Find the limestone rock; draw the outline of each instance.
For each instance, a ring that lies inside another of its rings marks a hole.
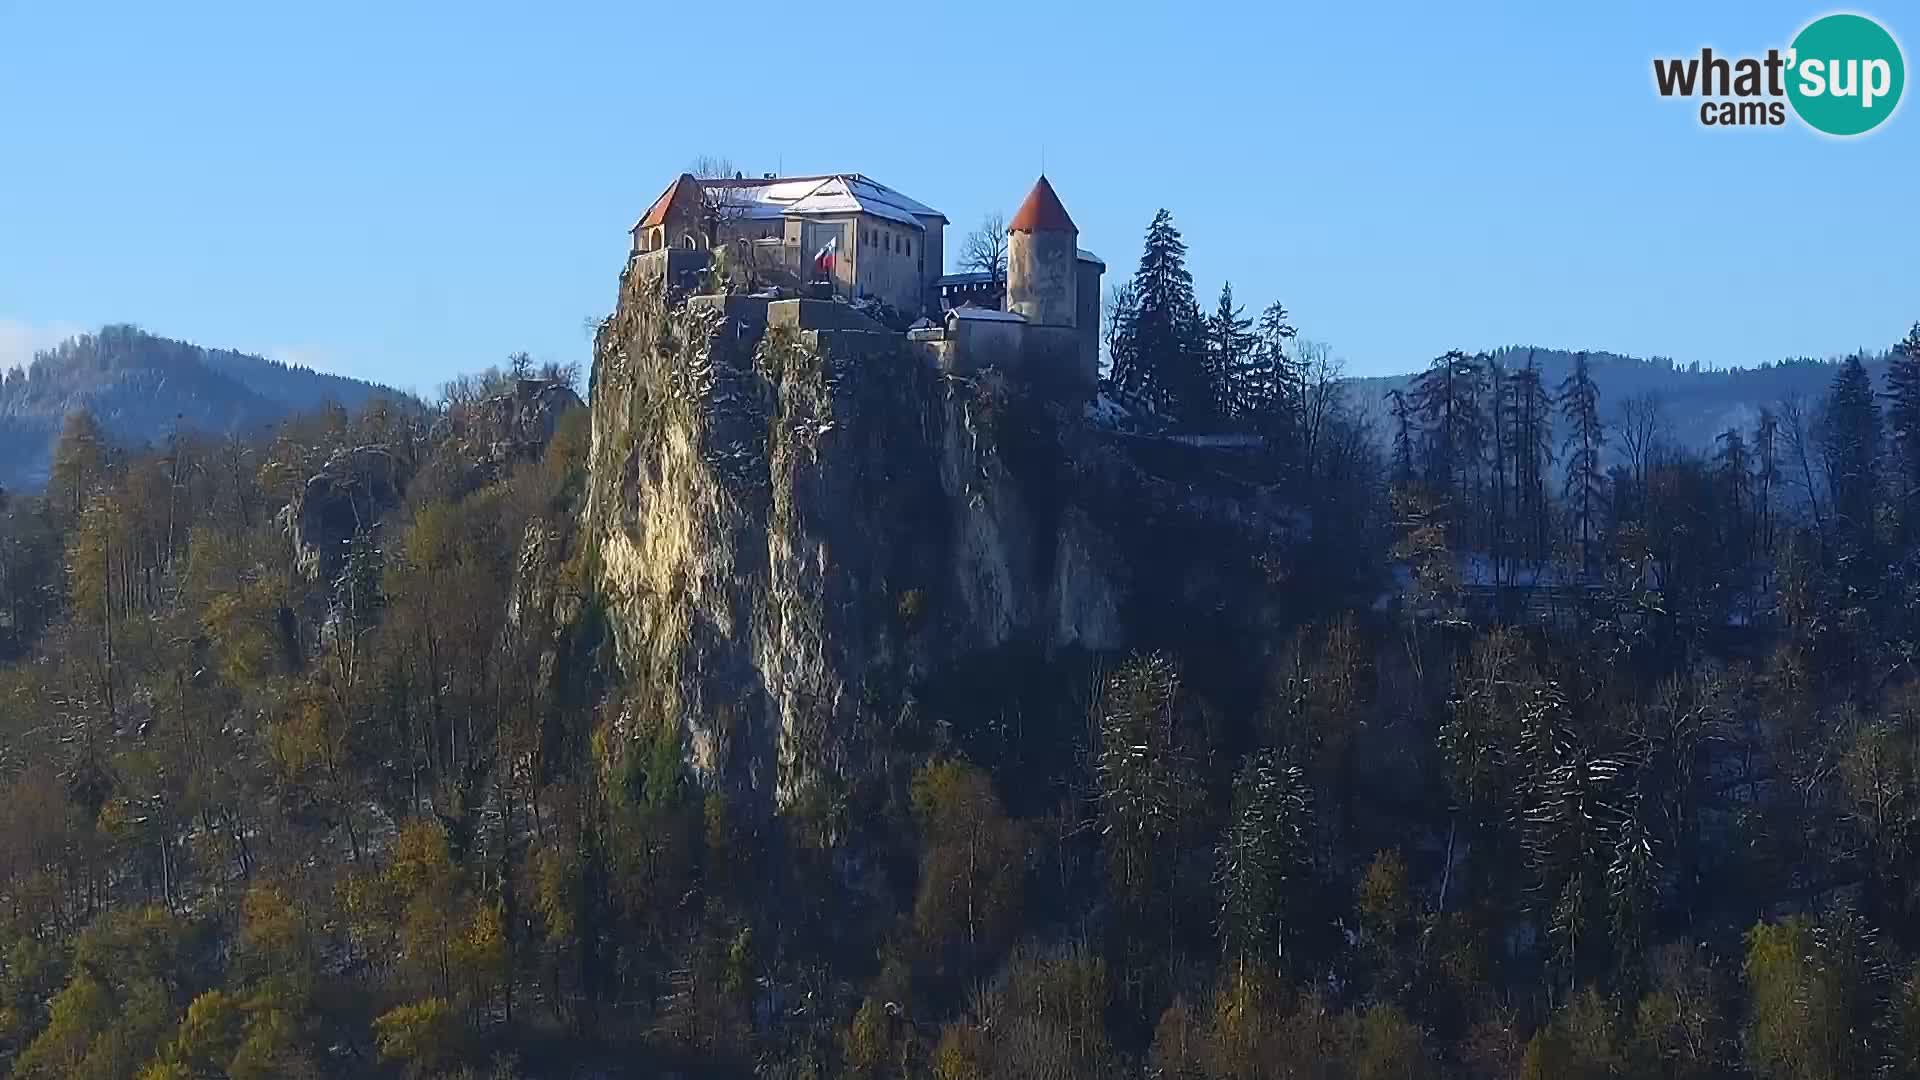
[[[345,561],[346,545],[359,530],[370,528],[400,499],[400,480],[392,454],[383,447],[365,446],[336,452],[302,487],[282,514],[294,550],[296,567],[309,581],[332,581]]]
[[[1219,623],[1225,604],[1254,624],[1262,617],[1244,582],[1221,567],[1255,567],[1299,525],[1298,516],[1263,501],[1255,485],[1222,478],[1221,456],[1193,446],[1156,446],[1159,462],[1085,419],[1084,402],[1052,400],[989,369],[962,376],[935,371],[895,331],[757,323],[719,304],[679,303],[644,279],[629,278],[596,346],[586,529],[632,707],[678,727],[696,774],[767,806],[786,803],[819,777],[855,769],[863,732],[907,706],[916,687],[992,649],[1107,652],[1140,646],[1187,614]]]

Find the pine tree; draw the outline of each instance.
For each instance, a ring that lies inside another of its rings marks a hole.
[[[1774,549],[1773,493],[1780,483],[1778,438],[1779,434],[1779,420],[1772,410],[1762,408],[1753,439],[1756,469],[1754,481],[1756,536],[1761,552],[1770,557]]]
[[[1623,764],[1593,743],[1598,733],[1593,724],[1577,724],[1565,692],[1551,680],[1535,691],[1523,714],[1520,748],[1523,765],[1522,826],[1537,901],[1547,916],[1547,929],[1570,985],[1576,984],[1587,949],[1587,932],[1603,915],[1607,867],[1614,861],[1617,836],[1609,828],[1627,820],[1619,801]]]
[[[1894,497],[1903,540],[1908,546],[1920,539],[1920,323],[1915,323],[1905,338],[1892,349],[1887,372],[1888,423],[1899,472]]]
[[[1412,484],[1416,475],[1414,435],[1414,406],[1406,393],[1398,389],[1389,391],[1390,413],[1394,426],[1391,459],[1392,483],[1397,487],[1404,488]]]
[[[1247,391],[1252,411],[1251,427],[1280,447],[1284,460],[1293,460],[1293,451],[1298,441],[1300,403],[1302,395],[1301,376],[1289,349],[1297,333],[1284,306],[1276,301],[1264,308],[1255,326],[1247,379]]]
[[[1730,428],[1718,437],[1720,448],[1715,465],[1715,484],[1722,511],[1722,536],[1725,549],[1735,565],[1744,565],[1752,558],[1752,467],[1750,454],[1745,439],[1739,430]]]
[[[1491,455],[1487,472],[1488,547],[1497,582],[1505,582],[1503,570],[1512,555],[1510,502],[1512,491],[1510,472],[1514,447],[1510,427],[1512,413],[1509,406],[1510,376],[1496,355],[1482,355],[1490,401],[1488,416],[1490,430],[1488,444]]]
[[[1847,358],[1835,376],[1827,400],[1821,432],[1821,444],[1826,465],[1836,541],[1845,555],[1865,551],[1871,541],[1878,490],[1878,458],[1881,440],[1880,419],[1870,380],[1857,356]]]
[[[1223,286],[1215,312],[1205,320],[1207,377],[1215,392],[1213,415],[1237,425],[1244,423],[1253,413],[1257,400],[1253,322],[1235,302],[1230,281]]]
[[[1225,954],[1236,962],[1278,960],[1284,953],[1285,920],[1296,906],[1308,872],[1307,832],[1311,817],[1311,793],[1299,767],[1285,763],[1269,750],[1256,754],[1242,769],[1234,784],[1234,812],[1217,852],[1221,906],[1219,928]]]
[[[1524,557],[1537,562],[1547,555],[1550,511],[1546,480],[1553,461],[1551,413],[1553,404],[1531,350],[1526,363],[1509,377],[1508,405],[1512,414],[1508,427],[1513,446],[1509,454],[1512,463],[1516,527]]]
[[[1170,658],[1155,653],[1129,661],[1108,679],[1100,701],[1100,738],[1095,774],[1109,875],[1117,897],[1130,913],[1140,916],[1164,890],[1169,868],[1168,845],[1188,823],[1197,789],[1175,729],[1181,694],[1179,675]]]
[[[1203,427],[1213,419],[1213,406],[1219,395],[1209,379],[1205,358],[1204,323],[1196,302],[1191,276],[1185,265],[1186,247],[1167,210],[1158,211],[1148,229],[1141,261],[1133,279],[1134,300],[1129,347],[1131,354],[1121,386],[1162,414],[1189,428]]]
[[[1413,408],[1423,427],[1424,444],[1423,479],[1431,495],[1449,502],[1446,515],[1457,542],[1461,525],[1468,520],[1469,495],[1484,452],[1486,421],[1483,410],[1483,369],[1466,353],[1454,350],[1434,359],[1429,368],[1415,378],[1412,389]]]
[[[1559,394],[1562,415],[1571,427],[1565,443],[1567,454],[1563,495],[1578,531],[1582,566],[1590,569],[1600,513],[1605,502],[1601,458],[1606,436],[1604,425],[1600,418],[1598,388],[1591,375],[1585,352],[1576,357],[1574,368],[1561,385]]]

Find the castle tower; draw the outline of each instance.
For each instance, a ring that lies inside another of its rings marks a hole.
[[[1008,226],[1006,310],[1024,315],[1029,325],[1073,328],[1078,320],[1077,229],[1046,177],[1041,175]]]

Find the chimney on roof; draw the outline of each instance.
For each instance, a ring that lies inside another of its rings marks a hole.
[[[767,172],[763,174],[763,179],[773,180],[777,178],[777,172]]]

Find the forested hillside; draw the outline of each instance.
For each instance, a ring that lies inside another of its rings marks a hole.
[[[29,366],[0,373],[0,487],[35,488],[46,480],[54,438],[67,414],[88,411],[113,439],[132,445],[160,442],[177,430],[195,430],[215,435],[256,434],[281,417],[331,403],[358,410],[376,395],[400,396],[371,384],[226,350],[213,350],[148,334],[135,327],[120,325],[76,337],[38,355]]]
[[[1920,420],[1920,325],[1877,372],[1847,360],[1800,411],[1760,414],[1702,451],[1653,427],[1629,431],[1588,363],[1555,376],[1521,359],[1445,352],[1398,396],[1378,448],[1336,371],[1296,341],[1282,307],[1201,315],[1170,216],[1158,218],[1114,336],[1125,425],[1036,399],[1015,380],[842,363],[802,336],[773,331],[742,356],[724,319],[630,278],[596,342],[593,409],[580,408],[568,372],[516,368],[456,382],[424,413],[382,401],[303,414],[264,436],[182,434],[128,450],[86,413],[63,418],[45,489],[0,506],[0,1069],[16,1077],[586,1076],[1375,1077],[1920,1077]],[[1009,581],[1073,600],[1031,619]],[[883,494],[848,528],[831,512]]]
[[[1559,386],[1582,359],[1608,405],[1610,422],[1624,422],[1624,413],[1656,405],[1663,436],[1693,451],[1710,451],[1716,438],[1729,429],[1751,430],[1764,410],[1780,413],[1783,405],[1797,402],[1808,409],[1820,399],[1842,360],[1795,359],[1763,362],[1748,367],[1714,370],[1679,365],[1666,358],[1638,359],[1600,351],[1582,353],[1561,349],[1509,346],[1486,353],[1486,362],[1507,369],[1535,366],[1548,386]],[[1406,392],[1418,373],[1397,376],[1358,378],[1351,384],[1355,401],[1379,422],[1384,434],[1394,391]],[[1877,380],[1884,375],[1888,357],[1883,353],[1858,355],[1868,374]],[[1617,460],[1622,449],[1616,445],[1606,451],[1609,465]],[[1556,436],[1564,436],[1564,430],[1556,425]]]

